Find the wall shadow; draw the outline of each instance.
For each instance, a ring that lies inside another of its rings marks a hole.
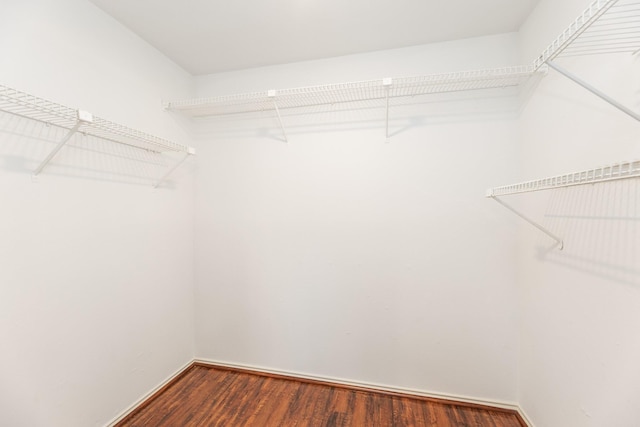
[[[410,131],[415,128],[454,123],[498,121],[517,118],[520,112],[518,92],[516,88],[506,88],[434,94],[391,99],[389,110],[389,134],[391,138]],[[294,138],[298,135],[338,132],[356,132],[366,130],[380,130],[382,140],[386,136],[386,103],[384,99],[371,100],[327,105],[320,105],[280,111],[287,135]],[[260,112],[224,115],[211,117],[198,117],[193,119],[195,130],[192,135],[197,138],[223,139],[246,138],[261,138],[280,142],[284,140],[276,112],[269,110]]]
[[[540,259],[600,277],[626,284],[640,285],[640,179],[636,178],[560,189],[551,191],[543,220],[550,230],[563,238],[565,243],[563,250],[543,251],[539,253]]]

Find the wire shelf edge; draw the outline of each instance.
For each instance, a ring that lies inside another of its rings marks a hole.
[[[43,123],[71,130],[80,122],[77,128],[78,132],[113,142],[127,145],[146,150],[157,152],[174,152],[195,154],[195,149],[104,119],[27,93],[4,85],[0,85],[0,111]],[[89,114],[90,120],[83,120],[79,117]]]
[[[272,110],[276,110],[276,105],[281,109],[297,108],[384,99],[419,96],[439,93],[510,87],[522,85],[534,75],[546,72],[542,70],[535,71],[532,66],[506,67],[420,76],[371,80],[275,90],[269,90],[205,98],[171,101],[164,103],[165,109],[178,112],[195,117],[245,113]]]
[[[615,164],[592,169],[534,180],[488,189],[486,193],[486,197],[494,197],[560,188],[581,185],[593,184],[624,179],[636,178],[640,177],[640,160],[617,163]]]

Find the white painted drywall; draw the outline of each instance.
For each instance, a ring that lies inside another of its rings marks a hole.
[[[511,199],[533,217],[541,221],[565,239],[565,250],[545,252],[550,242],[526,225],[522,230],[519,266],[522,317],[519,394],[518,401],[537,427],[569,426],[576,427],[636,427],[640,418],[640,369],[637,362],[640,358],[640,184],[637,180],[515,197]],[[586,169],[622,161],[640,159],[640,124],[551,70],[537,89],[522,115],[523,173],[531,179]],[[629,55],[607,55],[581,58],[558,59],[558,63],[640,113],[640,58]],[[523,53],[530,60],[541,50],[588,5],[588,1],[557,1],[543,0],[521,31]]]
[[[638,416],[640,344],[635,327],[640,321],[639,245],[640,185],[630,182],[514,198],[512,202],[565,237],[565,252],[544,252],[550,242],[481,195],[487,187],[639,157],[638,124],[551,71],[536,90],[519,120],[499,91],[492,97],[437,97],[439,102],[394,108],[391,113],[391,143],[384,143],[384,110],[333,110],[310,116],[284,115],[291,144],[283,144],[275,116],[268,114],[208,121],[197,125],[200,163],[194,235],[190,166],[179,172],[168,189],[154,191],[139,185],[138,171],[81,151],[82,138],[74,140],[35,185],[28,176],[60,132],[3,115],[0,142],[0,424],[16,426],[102,426],[194,356],[211,359],[490,400],[519,402],[537,426],[635,426]],[[186,121],[160,110],[160,100],[517,64],[531,61],[587,4],[586,0],[542,1],[517,36],[512,34],[192,78],[87,1],[5,1],[0,19],[0,82],[187,144]],[[563,64],[640,111],[637,56],[563,60]],[[74,167],[84,161],[107,171],[96,175]]]
[[[283,115],[291,143],[284,144],[275,117],[271,114],[208,121],[198,126],[199,160],[208,166],[197,171],[196,300],[197,356],[202,358],[492,400],[515,402],[518,325],[515,260],[516,220],[483,196],[487,187],[518,178],[517,120],[503,109],[502,91],[493,98],[481,96],[391,109],[391,143],[384,143],[384,109],[327,112],[309,116]],[[197,78],[199,96],[365,79],[411,75],[517,64],[516,34],[498,36],[221,74]]]
[[[192,164],[178,171],[168,188],[155,190],[137,183],[140,165],[112,155],[130,155],[126,149],[106,156],[82,149],[83,144],[95,144],[81,138],[71,141],[77,148],[64,149],[35,185],[29,175],[60,133],[56,130],[2,114],[0,138],[0,426],[103,426],[193,358],[193,195]],[[188,136],[177,122],[160,109],[160,99],[191,96],[191,77],[89,2],[81,0],[11,0],[2,2],[0,17],[0,83],[72,106],[84,108],[102,117],[189,145]]]
[[[195,77],[196,89],[199,96],[221,95],[232,94],[270,89],[287,89],[297,87],[378,79],[386,77],[401,77],[452,72],[485,68],[519,65],[518,38],[516,32],[501,35],[468,39],[458,41],[438,43],[338,57],[320,60],[299,62],[276,66],[263,67],[231,72],[227,72]]]

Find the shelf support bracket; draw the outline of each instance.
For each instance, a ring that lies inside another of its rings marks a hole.
[[[167,178],[187,160],[190,156],[195,154],[195,149],[191,148],[189,148],[189,149],[185,154],[182,159],[181,159],[168,170],[162,177],[157,180],[153,186],[153,188],[158,188]]]
[[[568,78],[611,105],[635,119],[636,121],[640,121],[640,114],[628,108],[596,88],[589,84],[552,61],[546,61],[547,65],[561,74]]]
[[[276,95],[276,91],[274,90],[269,90],[268,93],[268,97],[273,99],[273,103],[281,129],[283,134],[284,140],[287,144],[288,143],[288,139],[287,135],[281,116],[275,97]]]
[[[40,164],[36,169],[33,174],[34,177],[37,177],[43,170],[46,166],[56,155],[62,148],[72,137],[79,129],[83,124],[88,124],[93,122],[93,116],[89,113],[84,111],[78,110],[77,113],[77,119],[76,123],[58,143],[48,155]]]
[[[488,194],[488,196],[516,215],[530,224],[554,240],[558,246],[561,251],[564,245],[562,239],[557,236],[541,225],[525,216],[514,209],[514,208],[507,204],[496,196],[492,194]]]
[[[392,84],[392,79],[390,78],[384,78],[383,81],[383,86],[385,87],[386,109],[386,143],[390,142],[389,125],[389,96],[390,88]]]

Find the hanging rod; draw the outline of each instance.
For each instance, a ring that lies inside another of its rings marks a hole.
[[[34,171],[34,175],[38,175],[72,137],[77,132],[116,143],[126,145],[156,153],[184,153],[188,156],[196,153],[194,148],[178,144],[95,116],[85,111],[73,109],[69,107],[46,100],[0,84],[0,110],[17,116],[67,130],[67,134],[60,140],[56,146]],[[166,174],[162,180],[166,179]],[[160,183],[156,182],[156,186]]]

